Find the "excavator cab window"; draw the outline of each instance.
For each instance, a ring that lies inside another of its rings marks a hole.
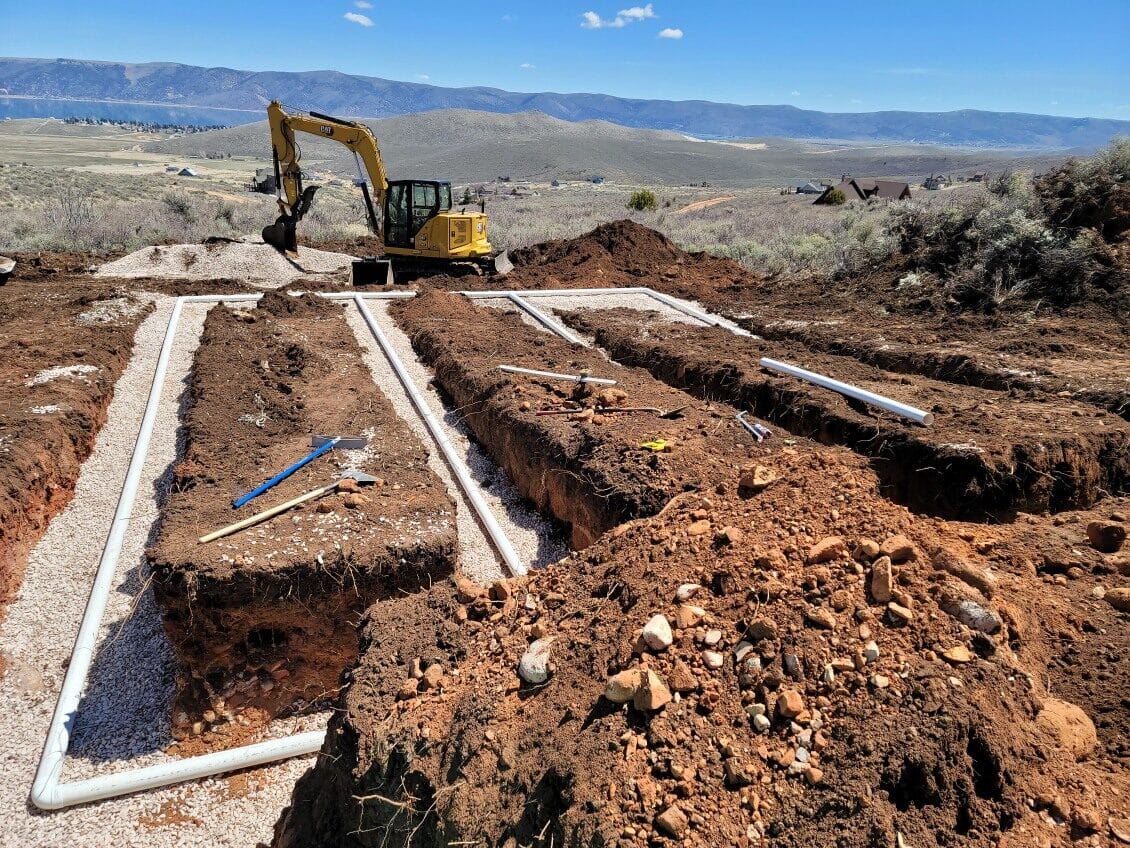
[[[394,247],[415,247],[415,236],[427,222],[441,211],[451,210],[451,195],[450,184],[431,181],[391,181],[386,195],[385,222],[385,244]]]

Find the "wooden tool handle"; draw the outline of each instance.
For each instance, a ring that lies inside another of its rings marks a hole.
[[[199,543],[206,543],[228,535],[263,521],[301,504],[331,492],[338,486],[338,480],[333,483],[310,491],[291,500],[270,508],[247,518],[205,535],[199,538]]]

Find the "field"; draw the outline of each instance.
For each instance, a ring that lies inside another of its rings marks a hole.
[[[506,278],[429,276],[386,291],[351,287],[351,256],[376,252],[349,184],[326,187],[294,261],[242,240],[273,217],[272,200],[242,190],[261,158],[190,158],[153,147],[199,143],[113,129],[0,123],[1,241],[18,268],[0,291],[0,668],[5,836],[23,845],[165,844],[308,846],[591,845],[1088,846],[1130,842],[1130,549],[1129,210],[1122,146],[1040,181],[1021,175],[886,202],[827,208],[766,185],[651,185],[657,209],[627,210],[636,182],[483,181],[495,246],[509,248],[516,267]],[[142,767],[181,768],[202,754],[296,736],[296,757],[44,813],[27,800],[64,675],[90,675],[54,739],[64,783]],[[119,520],[121,546],[89,653],[69,655],[110,527]],[[929,424],[762,367],[762,356],[789,362],[931,414]],[[312,435],[364,437],[363,447],[324,453],[242,508],[232,501],[310,451]],[[313,498],[211,542],[203,534],[311,491]],[[136,483],[136,501],[118,501],[127,477]],[[190,164],[198,178],[165,172]]]

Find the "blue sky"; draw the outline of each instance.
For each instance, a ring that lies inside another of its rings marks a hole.
[[[982,109],[1130,119],[1130,0],[979,0],[975,2],[908,0],[690,2],[663,0],[627,7],[633,0],[552,0],[548,2],[359,0],[138,2],[0,0],[0,55],[178,62],[256,70],[326,69],[448,86],[484,85],[519,91],[597,92],[629,97],[714,100],[746,104],[783,103],[827,111]]]

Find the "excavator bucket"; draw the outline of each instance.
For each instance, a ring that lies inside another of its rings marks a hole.
[[[498,275],[504,275],[509,273],[514,267],[512,262],[509,258],[507,251],[503,251],[494,257],[492,264],[493,272]]]
[[[293,218],[283,215],[277,219],[275,223],[262,229],[262,236],[265,243],[272,246],[281,253],[289,255],[297,255],[296,223]]]

